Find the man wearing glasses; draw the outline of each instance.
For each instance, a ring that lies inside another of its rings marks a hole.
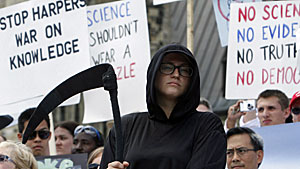
[[[33,133],[28,137],[28,141],[26,143],[27,146],[31,148],[34,156],[48,156],[50,155],[49,148],[49,141],[51,136],[50,127],[50,121],[48,115],[37,127]],[[35,110],[35,108],[30,108],[21,113],[21,114],[18,119],[18,126],[19,132],[16,136],[21,140],[22,140],[22,136],[28,124],[29,120],[31,116]]]
[[[295,93],[292,98],[290,102],[289,108],[291,113],[292,113],[293,118],[293,122],[299,122],[300,120],[300,91],[299,91]]]
[[[227,165],[228,169],[242,168],[247,169],[258,169],[260,165],[262,162],[264,153],[263,148],[263,141],[261,137],[252,130],[250,128],[242,127],[237,127],[229,130],[228,129],[227,136]]]
[[[104,146],[104,140],[102,134],[95,128],[91,126],[84,126],[80,125],[76,127],[74,131],[74,144],[72,149],[72,153],[74,154],[81,153],[87,153],[89,154],[94,150],[99,147]]]

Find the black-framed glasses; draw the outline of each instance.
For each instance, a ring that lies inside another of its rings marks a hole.
[[[88,169],[98,169],[99,166],[100,168],[100,164],[94,163],[92,163],[88,165]]]
[[[42,140],[48,139],[50,135],[50,131],[42,129],[43,130],[34,131],[28,138],[28,140],[32,140],[36,138],[37,134],[39,137],[39,138],[44,139]]]
[[[178,69],[180,75],[186,77],[191,77],[193,73],[193,69],[189,66],[184,65],[178,66],[173,65],[175,64],[169,63],[161,63],[159,70],[162,73],[168,75],[172,74],[175,70],[176,69]]]
[[[99,139],[97,140],[101,140],[101,137],[99,131],[95,128],[91,126],[84,126],[80,125],[76,127],[74,131],[74,135],[76,135],[82,132],[86,133],[87,134],[92,135],[94,138],[95,136]]]
[[[226,153],[228,158],[229,156],[230,158],[234,156],[234,152],[236,152],[239,157],[240,155],[240,157],[244,155],[249,151],[258,151],[255,149],[249,149],[245,147],[239,147],[241,148],[227,149]]]
[[[14,164],[16,164],[10,157],[6,155],[0,154],[0,163],[9,161],[13,163]]]
[[[294,108],[293,109],[292,107],[291,112],[296,115],[300,114],[300,108],[298,107]]]

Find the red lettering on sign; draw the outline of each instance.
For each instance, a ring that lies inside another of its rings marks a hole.
[[[128,65],[117,66],[116,69],[117,80],[119,80],[133,78],[135,77],[134,71],[135,71],[134,67],[136,63],[134,62],[133,62]]]
[[[278,84],[299,84],[300,82],[300,77],[297,73],[297,68],[293,68],[289,66],[289,67],[285,68],[287,67],[278,68],[262,69],[262,84],[269,84],[273,85]]]
[[[251,70],[247,72],[246,77],[246,81],[247,85],[252,85],[254,80],[254,74],[252,70]],[[240,85],[239,83],[240,83],[241,80],[241,84],[242,86],[243,85],[245,84],[245,71],[244,73],[243,71],[241,75],[239,71],[237,74],[237,85]]]
[[[264,6],[263,11],[266,14],[261,17],[265,20],[272,19],[277,20],[275,19],[284,18],[299,17],[300,15],[300,5],[294,3],[290,3],[286,4],[281,4],[280,6],[276,4],[276,5],[271,6],[267,5]]]

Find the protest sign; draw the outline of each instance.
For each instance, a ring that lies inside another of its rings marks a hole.
[[[168,3],[173,2],[180,1],[182,0],[153,0],[153,5],[159,5]]]
[[[8,114],[12,116],[14,120],[13,121],[8,127],[18,124],[18,118],[22,112],[26,110],[26,109],[33,108],[37,107],[42,100],[43,100],[44,96],[39,96],[41,97],[37,97],[14,103],[10,104],[5,104],[7,105],[0,106],[0,115],[4,115]],[[80,94],[78,94],[74,96],[65,101],[58,106],[68,106],[72,105],[77,104],[80,102]]]
[[[300,138],[298,133],[300,127],[300,123],[288,123],[286,124],[276,125],[257,128],[253,128],[255,132],[262,136],[264,143],[264,157],[261,165],[258,169],[290,169],[299,168],[298,158],[300,155],[300,144],[297,142]]]
[[[89,32],[89,38],[91,61],[91,66],[103,63],[110,63],[114,68],[117,77],[118,89],[118,97],[121,115],[133,112],[146,111],[146,91],[146,73],[148,65],[150,61],[150,53],[148,32],[146,10],[145,0],[128,0],[126,1],[119,1],[87,7],[88,24]],[[110,100],[108,91],[106,91],[102,88],[85,92],[84,93],[84,105],[85,111],[83,123],[89,123],[103,121],[113,119]]]
[[[213,5],[216,19],[221,45],[223,47],[228,45],[228,38],[229,26],[230,10],[230,6],[232,3],[236,3],[253,2],[261,2],[261,0],[213,0]]]
[[[34,1],[30,1],[0,9],[0,47],[1,51],[0,60],[0,77],[2,77],[0,85],[0,91],[1,95],[0,102],[1,106],[35,98],[42,97],[56,86],[69,77],[89,67],[89,54],[87,21],[86,12],[86,5],[84,0],[72,1],[49,1],[38,0]]]
[[[70,154],[66,155],[48,156],[42,156],[36,157],[36,159],[38,163],[38,169],[87,169],[87,153],[82,153],[84,154]]]
[[[4,115],[8,114],[12,116],[14,119],[14,121],[8,126],[16,125],[18,122],[18,118],[20,114],[24,111],[29,108],[37,107],[44,97],[45,96],[40,96],[42,97],[38,97],[15,103],[11,104],[3,105],[5,106],[0,106],[0,115]],[[61,104],[60,106],[67,106],[77,104],[80,102],[80,94],[79,94],[70,98]]]
[[[231,4],[230,18],[229,41],[227,57],[226,88],[225,98],[230,99],[244,99],[257,98],[259,93],[266,89],[278,89],[282,91],[289,97],[297,90],[300,82],[300,77],[297,72],[296,43],[296,32],[299,26],[300,6],[300,1],[293,1],[289,2],[286,1],[282,2],[276,2],[238,3]]]
[[[297,43],[296,41],[297,51],[297,68],[299,76],[300,74],[300,29],[298,29],[296,33]]]

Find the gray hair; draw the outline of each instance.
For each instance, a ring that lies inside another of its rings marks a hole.
[[[19,142],[7,141],[5,141],[0,143],[0,148],[3,149],[7,149],[9,153],[9,157],[13,160],[16,166],[16,169],[38,169],[37,162],[35,158],[32,153],[31,149],[27,146]]]
[[[199,105],[201,105],[201,104],[205,106],[211,111],[212,111],[212,107],[209,101],[205,98],[204,97],[200,97],[200,100]]]

